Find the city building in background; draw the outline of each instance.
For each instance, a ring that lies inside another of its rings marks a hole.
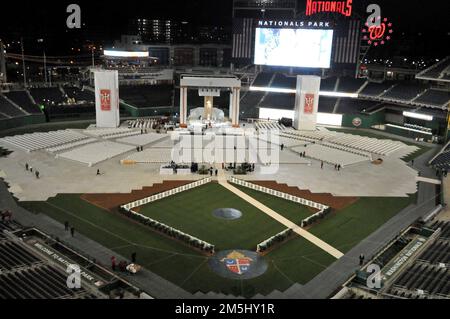
[[[189,21],[180,21],[168,19],[154,19],[141,18],[130,20],[128,31],[131,34],[140,36],[143,43],[160,44],[175,44],[198,43],[216,43],[225,44],[229,42],[230,38],[230,31],[228,27],[217,25],[196,25]]]

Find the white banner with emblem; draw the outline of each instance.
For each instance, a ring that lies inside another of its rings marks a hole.
[[[95,85],[96,111],[96,126],[99,128],[117,128],[120,124],[119,97],[119,90],[118,71],[102,71],[94,71]]]
[[[294,128],[298,130],[311,130],[311,131],[316,129],[319,98],[319,94],[321,78],[317,76],[297,76],[297,89],[295,103]]]

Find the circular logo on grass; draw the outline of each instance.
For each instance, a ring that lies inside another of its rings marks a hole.
[[[235,220],[241,218],[242,214],[240,211],[232,208],[218,208],[220,209],[215,209],[213,212],[213,216],[214,216],[221,219],[230,220]]]
[[[352,121],[353,126],[358,127],[360,127],[362,124],[362,119],[358,117],[355,117]]]
[[[209,264],[213,271],[224,278],[233,279],[251,279],[260,276],[266,272],[268,265],[264,258],[252,251],[238,250],[228,250],[219,252],[209,260]]]

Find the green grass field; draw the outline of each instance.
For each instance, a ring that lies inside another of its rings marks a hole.
[[[403,198],[388,197],[390,198],[366,197],[360,198],[357,202],[329,216],[320,223],[313,226],[309,231],[339,250],[344,253],[348,251],[380,227],[399,212],[408,206],[414,203],[416,199],[415,195]]]
[[[192,293],[199,291],[207,292],[211,291],[250,297],[257,293],[267,294],[274,290],[283,291],[295,283],[305,284],[335,261],[332,256],[300,237],[296,237],[278,246],[265,256],[270,267],[263,276],[249,280],[235,280],[225,279],[215,274],[209,267],[207,257],[181,243],[163,236],[118,214],[106,211],[82,200],[79,195],[59,195],[45,202],[20,202],[21,205],[33,212],[46,214],[62,223],[67,220],[81,233],[129,259],[132,252],[137,253],[139,263],[146,268]],[[203,240],[210,240],[222,249],[235,248],[244,248],[251,249],[261,240],[285,228],[238,198],[217,184],[210,184],[146,206],[141,212],[177,227],[189,230]],[[412,198],[372,198],[362,199],[353,205],[326,219],[311,230],[317,236],[345,252],[367,236],[412,201]],[[300,214],[307,214],[306,208],[269,195],[252,193],[255,198],[290,219]],[[245,215],[239,220],[226,222],[212,217],[212,209],[222,207],[231,207],[241,210]]]
[[[217,183],[210,183],[200,187],[140,207],[139,212],[144,215],[173,227],[215,245],[217,251],[231,249],[238,249],[255,250],[258,243],[259,243],[287,228],[246,202]],[[242,218],[235,220],[224,220],[213,216],[213,211],[219,208],[233,208],[242,212]]]
[[[268,194],[258,191],[254,190],[238,185],[232,185],[247,194],[268,207],[272,209],[284,217],[298,225],[300,225],[301,221],[315,213],[316,212],[306,206],[302,205]]]
[[[328,216],[318,224],[312,226],[309,231],[334,247],[345,253],[377,229],[403,209],[416,201],[416,195],[411,196],[402,198],[392,197],[363,197],[353,204]],[[299,215],[302,219],[312,214],[307,207],[270,195],[244,187],[234,185],[241,190],[298,225]]]

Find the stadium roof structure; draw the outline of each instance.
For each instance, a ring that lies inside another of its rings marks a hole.
[[[426,80],[450,83],[450,56],[447,56],[447,57],[439,61],[435,64],[419,73],[416,75],[416,79]]]

